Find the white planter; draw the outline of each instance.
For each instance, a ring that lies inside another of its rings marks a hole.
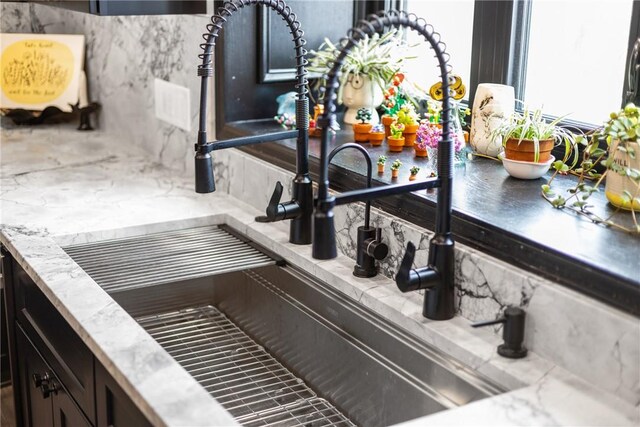
[[[640,210],[640,203],[638,200],[640,193],[636,183],[632,179],[627,176],[622,176],[617,173],[612,171],[608,171],[606,176],[605,189],[605,194],[610,203],[618,207],[625,209],[630,209],[632,205],[622,197],[627,190],[634,198],[633,206],[634,210]],[[637,154],[634,160],[630,155],[616,149],[620,141],[612,141],[610,151],[614,155],[614,160],[617,164],[626,168],[631,168],[640,169],[640,142],[628,142],[627,146],[633,148]]]
[[[501,137],[491,138],[492,131],[497,127],[503,119],[509,117],[514,111],[515,102],[514,87],[505,85],[484,83],[478,85],[473,103],[471,129],[470,134],[470,144],[477,153],[497,157],[502,150]]]
[[[375,108],[379,106],[383,100],[383,93],[380,87],[366,76],[357,76],[351,75],[343,89],[342,96],[343,103],[347,108],[344,117],[344,123],[349,124],[354,124],[359,122],[356,118],[357,110],[361,108],[366,108],[370,109],[372,113],[371,124],[377,124],[380,120]]]

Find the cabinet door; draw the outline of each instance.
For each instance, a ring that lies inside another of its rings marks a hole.
[[[17,327],[16,336],[18,353],[20,354],[19,374],[20,388],[22,395],[22,415],[26,426],[36,427],[53,426],[52,409],[53,408],[51,394],[47,394],[43,393],[39,385],[36,384],[35,379],[53,376],[53,372],[30,342],[20,327]]]
[[[151,424],[100,363],[97,360],[95,365],[96,415],[96,421],[97,427],[126,427],[133,426],[140,427],[151,426]]]
[[[53,397],[53,413],[54,427],[92,427],[91,423],[86,418],[83,413],[69,396],[64,389],[60,389]]]

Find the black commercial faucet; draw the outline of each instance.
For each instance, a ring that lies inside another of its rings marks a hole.
[[[416,269],[412,268],[416,247],[410,242],[396,277],[397,286],[403,292],[426,289],[423,311],[425,317],[437,320],[445,320],[454,317],[454,242],[450,230],[453,163],[453,145],[451,139],[451,107],[450,103],[448,55],[438,33],[421,18],[400,11],[388,11],[369,16],[350,30],[330,71],[326,76],[324,115],[319,119],[322,129],[320,179],[315,209],[312,254],[315,259],[331,259],[337,256],[333,207],[337,205],[395,195],[428,188],[438,188],[435,236],[431,239],[428,266]],[[442,80],[443,100],[442,123],[443,130],[438,152],[438,173],[437,177],[413,183],[390,185],[346,192],[336,196],[330,195],[328,174],[329,152],[329,134],[327,130],[335,115],[336,94],[341,67],[346,56],[360,40],[391,27],[407,27],[420,33],[429,43],[437,58]]]
[[[365,206],[364,225],[358,227],[357,232],[356,264],[354,268],[353,274],[358,277],[373,277],[377,275],[378,269],[376,262],[385,258],[388,253],[388,245],[382,242],[381,229],[377,227],[370,227],[370,219],[371,201],[367,200]],[[329,155],[328,162],[331,163],[332,159],[340,152],[347,149],[353,149],[363,153],[367,167],[367,188],[371,188],[372,182],[372,160],[367,150],[359,144],[351,143],[347,143],[334,148]]]
[[[195,184],[197,193],[209,193],[215,191],[215,186],[211,151],[292,138],[297,138],[296,153],[297,159],[295,176],[293,180],[292,200],[284,203],[279,203],[279,196],[282,192],[282,186],[277,186],[273,196],[279,195],[275,210],[267,208],[267,216],[271,221],[284,220],[291,220],[290,229],[290,242],[296,244],[311,244],[311,217],[313,210],[313,193],[312,182],[309,175],[308,146],[309,111],[308,88],[306,65],[307,65],[304,35],[299,22],[289,6],[283,0],[233,0],[224,2],[207,26],[207,33],[203,34],[205,42],[200,45],[204,51],[199,56],[203,63],[198,66],[198,74],[201,78],[200,107],[198,140],[195,146]],[[267,134],[241,137],[208,143],[206,130],[207,114],[207,99],[209,78],[213,76],[213,50],[218,36],[224,25],[231,16],[247,5],[262,5],[270,8],[279,14],[286,23],[292,35],[295,48],[296,70],[296,129]]]

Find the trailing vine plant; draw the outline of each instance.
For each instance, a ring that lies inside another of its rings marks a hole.
[[[596,223],[622,230],[627,232],[640,234],[640,226],[637,215],[638,206],[640,206],[640,170],[631,167],[615,160],[617,154],[621,153],[626,154],[632,159],[636,158],[637,153],[632,143],[640,141],[640,109],[631,103],[618,112],[611,113],[609,121],[602,127],[585,135],[576,136],[576,141],[584,147],[582,160],[576,169],[572,170],[570,166],[561,161],[557,161],[552,164],[553,174],[545,185],[542,185],[542,196],[554,207],[558,209],[567,209],[587,218]],[[627,226],[615,220],[615,216],[622,210],[618,207],[610,216],[604,217],[595,213],[589,199],[595,193],[600,192],[600,186],[608,174],[618,174],[624,177],[628,177],[633,184],[632,191],[625,190],[621,196],[623,203],[629,207],[633,225]],[[578,176],[577,184],[567,190],[568,196],[556,193],[551,185],[558,174],[566,175],[572,173]],[[602,148],[600,144],[603,139],[606,144],[606,149]]]

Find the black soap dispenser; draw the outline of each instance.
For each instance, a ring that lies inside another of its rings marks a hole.
[[[514,307],[510,306],[505,309],[503,317],[495,320],[474,323],[471,326],[475,328],[503,323],[503,337],[504,343],[498,346],[497,353],[503,357],[516,359],[523,358],[527,355],[527,349],[523,346],[525,325],[525,311],[518,307]]]

